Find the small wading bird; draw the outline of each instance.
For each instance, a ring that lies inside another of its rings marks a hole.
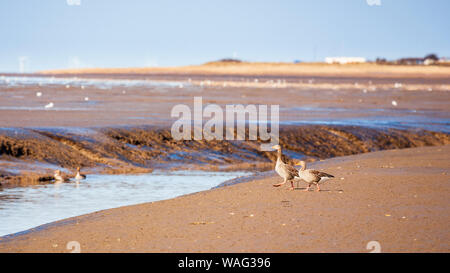
[[[299,176],[299,171],[295,168],[294,167],[283,162],[281,158],[282,153],[281,151],[281,147],[280,145],[276,145],[271,148],[278,150],[277,151],[277,162],[276,160],[275,171],[285,180],[281,183],[272,185],[275,187],[278,187],[284,184],[288,181],[292,182],[291,183],[291,187],[288,189],[293,190],[294,188],[293,182],[294,178],[295,178]]]
[[[54,178],[56,182],[67,182],[69,181],[69,177],[68,179],[65,175],[62,175],[60,170],[55,170],[54,174]]]
[[[82,174],[80,174],[80,167],[77,167],[77,172],[75,178],[77,180],[81,180],[86,179],[86,175]]]
[[[298,171],[299,176],[294,179],[301,179],[308,183],[308,187],[303,191],[309,191],[311,185],[315,184],[317,187],[316,191],[320,191],[319,183],[322,183],[329,179],[334,178],[334,176],[326,173],[311,169],[306,169],[306,164],[303,160],[299,162],[294,165],[300,165],[301,167]]]

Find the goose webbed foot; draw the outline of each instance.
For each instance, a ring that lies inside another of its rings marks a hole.
[[[274,187],[278,187],[286,183],[288,181],[286,180],[282,182],[277,184],[273,184]]]
[[[307,188],[306,188],[302,191],[308,192],[306,191],[310,191],[309,190],[311,186],[312,185],[308,185]]]
[[[295,188],[294,189],[294,184],[292,180],[290,181],[291,183],[291,188],[290,186],[289,190],[294,190]]]

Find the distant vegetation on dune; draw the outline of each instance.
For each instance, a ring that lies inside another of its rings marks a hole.
[[[223,59],[222,59],[215,61],[205,63],[205,65],[209,65],[224,64],[238,64],[243,62],[242,60],[230,58],[225,58]]]

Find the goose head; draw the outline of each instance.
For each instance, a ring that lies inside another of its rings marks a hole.
[[[54,175],[55,179],[60,179],[61,175],[61,171],[59,170],[55,170]]]
[[[295,163],[296,166],[300,166],[304,168],[306,166],[306,162],[304,161],[300,161]]]
[[[281,150],[281,146],[279,145],[275,145],[270,148],[277,150]]]

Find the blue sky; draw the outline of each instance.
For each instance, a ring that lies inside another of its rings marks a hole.
[[[224,1],[204,0],[175,1],[127,0],[81,0],[81,5],[68,5],[68,0],[0,0],[0,72],[18,72],[21,68],[27,72],[49,69],[76,67],[121,67],[170,66],[196,64],[228,57],[234,57],[250,61],[274,61],[291,62],[297,59],[305,61],[322,61],[327,56],[360,56],[373,59],[379,56],[391,59],[400,57],[423,56],[428,53],[436,53],[440,56],[450,56],[450,0],[380,0],[381,5],[368,5],[367,1],[375,2],[379,0],[318,0],[300,1],[228,0]]]

